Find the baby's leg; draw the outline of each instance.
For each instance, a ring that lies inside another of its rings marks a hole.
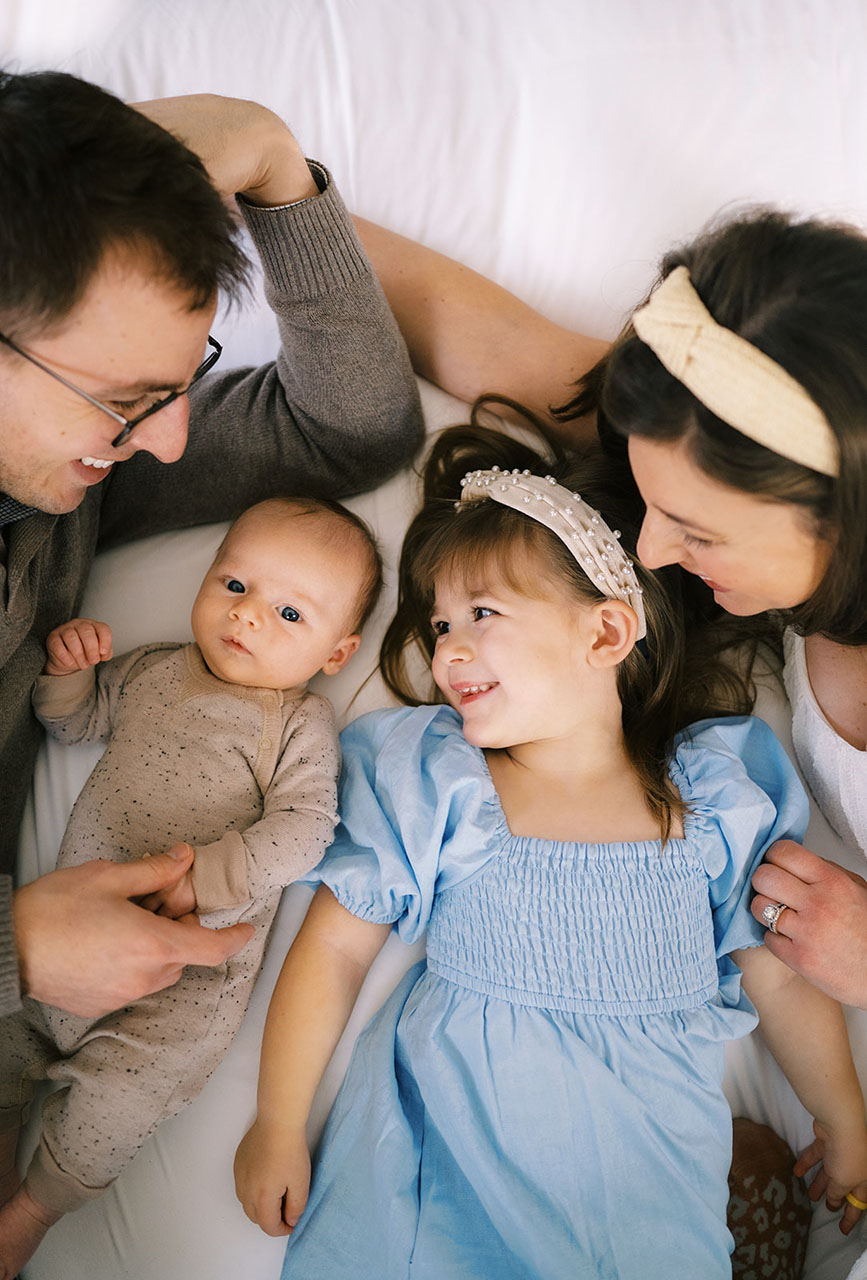
[[[230,1045],[247,1003],[249,983],[243,993],[219,970],[187,969],[177,984],[101,1020],[86,1033],[73,1053],[51,1065],[47,1076],[67,1086],[46,1098],[42,1115],[42,1137],[26,1174],[25,1187],[35,1202],[54,1214],[66,1213],[102,1193],[119,1175],[160,1122],[176,1114],[196,1097]]]
[[[21,1185],[8,1201],[0,1209],[0,1280],[12,1280],[29,1260],[49,1229],[63,1215],[50,1212],[33,1200],[25,1185]]]
[[[23,1012],[3,1018],[0,1058],[0,1280],[11,1280],[31,1255],[56,1217],[42,1210],[22,1186],[16,1165],[17,1144],[32,1092],[31,1078],[43,1075],[46,1064],[56,1055],[56,1048],[44,1034],[30,1022],[39,1020],[39,1007],[26,1001]]]

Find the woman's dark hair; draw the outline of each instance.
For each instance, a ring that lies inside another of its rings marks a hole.
[[[594,603],[604,599],[557,536],[539,522],[493,501],[478,501],[456,511],[461,479],[470,469],[527,469],[536,474],[549,474],[598,509],[609,526],[619,528],[627,555],[635,545],[641,518],[641,503],[626,464],[609,458],[601,450],[570,456],[552,444],[546,458],[530,446],[481,424],[479,415],[484,403],[476,403],[470,425],[448,429],[437,438],[424,469],[422,506],[409,527],[400,557],[397,611],[382,642],[381,665],[386,684],[399,699],[410,705],[440,700],[431,688],[427,697],[419,697],[407,663],[415,649],[423,652],[428,674],[435,641],[430,623],[436,577],[441,573],[470,573],[481,564],[491,565],[514,588],[534,597],[567,588],[579,603]],[[683,575],[676,569],[652,573],[636,563],[647,617],[647,636],[617,668],[617,685],[623,709],[623,729],[627,753],[665,838],[669,834],[673,815],[681,816],[684,808],[669,780],[668,767],[674,734],[694,720],[713,713],[749,710],[750,700],[742,683],[719,663],[704,662],[701,671],[692,671],[686,655],[685,616],[680,591]],[[539,573],[540,558],[549,571]]]
[[[759,210],[710,227],[700,238],[667,254],[661,263],[660,280],[681,264],[687,266],[694,287],[716,321],[750,341],[795,377],[825,414],[840,445],[840,474],[835,480],[785,458],[746,437],[713,414],[667,370],[628,324],[605,358],[579,384],[577,396],[554,413],[562,422],[596,410],[602,440],[633,435],[664,441],[684,440],[693,462],[713,480],[764,499],[796,504],[815,535],[834,545],[829,567],[815,593],[785,618],[803,633],[822,633],[841,643],[867,644],[867,238],[851,227],[795,218],[776,211]]]
[[[16,75],[0,72],[0,329],[18,339],[29,330],[46,328],[64,318],[79,302],[108,251],[119,247],[140,254],[145,267],[189,296],[191,310],[210,305],[220,288],[233,297],[247,279],[248,262],[237,241],[237,227],[197,156],[163,128],[98,87],[65,73],[47,72]]]

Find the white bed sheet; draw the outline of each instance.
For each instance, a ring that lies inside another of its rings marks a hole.
[[[327,162],[353,209],[470,263],[562,323],[610,337],[651,281],[658,253],[725,207],[763,201],[867,224],[867,91],[867,8],[858,0],[542,0],[85,0],[5,0],[0,9],[0,63],[18,69],[50,65],[84,74],[129,99],[207,90],[260,99],[290,121],[308,153]],[[287,892],[250,1013],[231,1052],[196,1105],[161,1129],[108,1195],[55,1227],[25,1272],[26,1280],[227,1280],[238,1275],[265,1280],[278,1276],[283,1248],[246,1222],[232,1195],[231,1157],[253,1111],[258,1044],[268,993],[306,902],[300,889]],[[102,558],[93,575],[87,606],[113,623],[117,647],[188,635],[188,602],[221,530],[205,529],[161,537]],[[69,806],[93,759],[91,751],[51,747],[42,753],[22,841],[22,872],[51,866]],[[738,1045],[730,1058],[728,1087],[735,1109],[772,1122],[796,1146],[809,1137],[808,1121],[759,1044]],[[275,350],[275,327],[260,299],[218,322],[230,363],[259,362]],[[324,687],[343,719],[386,700],[375,679],[349,704],[373,662],[390,595],[347,671]],[[393,938],[376,965],[321,1096],[313,1128],[318,1127],[344,1065],[352,1035],[412,957]],[[404,474],[355,504],[377,527],[391,565],[416,494],[414,479]],[[846,1244],[821,1210],[813,1230],[807,1280],[842,1280],[861,1243]],[[431,427],[462,418],[458,403],[426,387],[425,404]],[[817,816],[810,834],[814,847],[857,867],[861,854],[843,850]],[[787,707],[778,694],[768,693],[762,708],[785,738]],[[852,1019],[859,1064],[867,1064],[867,1018]]]

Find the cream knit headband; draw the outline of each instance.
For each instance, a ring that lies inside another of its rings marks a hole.
[[[667,370],[687,387],[705,406],[736,430],[776,453],[828,476],[839,475],[839,449],[828,420],[802,386],[774,360],[731,330],[717,323],[703,304],[690,279],[688,269],[682,265],[673,270],[632,318],[636,335],[649,346]]]
[[[496,467],[490,470],[478,470],[468,473],[461,482],[462,492],[457,508],[480,499],[490,498],[536,520],[550,529],[567,547],[592,584],[606,597],[620,599],[632,607],[638,618],[637,640],[647,635],[642,593],[633,564],[619,545],[620,532],[609,528],[600,514],[576,494],[558,484],[552,476],[539,477],[526,470],[502,471]]]

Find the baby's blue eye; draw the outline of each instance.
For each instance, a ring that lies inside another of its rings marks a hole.
[[[243,593],[245,589],[243,585],[240,581],[233,579],[229,579],[226,584],[228,590],[237,593]]]
[[[300,614],[296,609],[291,606],[285,606],[280,609],[280,615],[285,621],[296,622],[300,621]]]

